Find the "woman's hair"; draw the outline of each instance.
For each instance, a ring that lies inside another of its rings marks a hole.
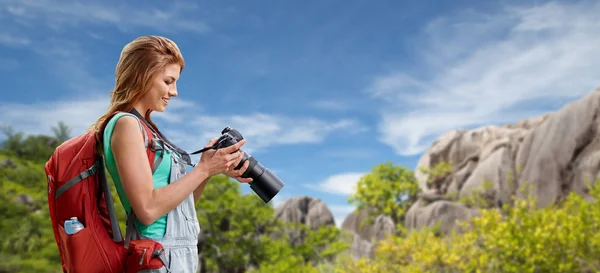
[[[110,104],[106,112],[95,121],[89,128],[97,134],[97,139],[101,135],[100,128],[110,114],[116,111],[129,111],[133,109],[133,105],[139,100],[148,92],[154,78],[165,69],[166,66],[172,64],[179,64],[182,71],[184,67],[184,60],[178,46],[171,40],[167,38],[158,36],[142,36],[125,45],[121,53],[120,58],[117,64],[115,74],[116,80],[114,88],[110,94]],[[151,109],[145,113],[141,113],[153,127],[157,127],[150,119]]]

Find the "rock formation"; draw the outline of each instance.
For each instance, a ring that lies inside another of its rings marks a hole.
[[[374,247],[376,242],[383,239],[388,235],[394,232],[395,228],[395,225],[393,221],[390,217],[382,215],[376,216],[372,224],[365,221],[363,222],[367,217],[369,213],[368,208],[360,211],[355,211],[346,217],[341,227],[342,231],[349,232],[351,236],[350,254],[355,258],[362,257],[372,257]]]
[[[294,197],[286,200],[275,209],[275,216],[285,222],[292,222],[305,224],[313,228],[317,228],[324,225],[335,225],[333,215],[324,202],[319,199],[305,196],[300,197]]]
[[[308,225],[310,228],[316,229],[322,226],[335,225],[334,219],[333,215],[325,203],[319,199],[305,196],[301,196],[299,197],[294,197],[286,200],[275,209],[275,217],[286,223],[295,223]],[[287,234],[292,242],[294,244],[302,242],[304,238],[303,234],[300,230],[292,229],[287,230]]]
[[[408,210],[405,224],[409,228],[419,228],[441,222],[442,231],[448,231],[455,226],[455,220],[466,219],[478,215],[477,207],[464,204],[458,200],[479,195],[487,200],[492,206],[511,205],[514,198],[535,197],[540,208],[564,198],[571,190],[589,199],[587,182],[595,181],[600,165],[600,134],[598,134],[600,105],[600,88],[584,97],[566,105],[557,111],[527,120],[520,121],[513,125],[499,126],[488,126],[472,130],[455,130],[440,136],[420,158],[415,173],[422,191],[431,200],[426,200],[422,197]],[[431,168],[442,162],[451,162],[453,169],[449,174],[432,180],[421,168]]]

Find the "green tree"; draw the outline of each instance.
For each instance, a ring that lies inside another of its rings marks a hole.
[[[406,168],[394,165],[390,162],[373,167],[371,172],[362,177],[357,184],[357,189],[355,193],[349,197],[349,201],[357,206],[358,210],[369,209],[370,213],[369,221],[373,216],[382,215],[390,216],[396,224],[403,223],[406,210],[416,201],[419,190],[418,183],[412,171]]]
[[[2,131],[2,132],[6,138],[3,142],[1,146],[3,150],[3,151],[7,152],[8,151],[13,151],[17,150],[21,143],[24,135],[22,132],[15,133],[13,126],[4,126],[0,127]]]
[[[202,251],[202,257],[206,259],[206,265],[209,272],[237,272],[264,259],[264,243],[270,239],[265,234],[274,229],[273,208],[269,205],[265,205],[256,195],[242,195],[239,183],[231,181],[225,176],[220,175],[211,178],[196,206],[204,240]]]
[[[52,128],[56,138],[61,142],[63,142],[69,139],[70,138],[71,130],[64,122],[60,121],[57,126]]]
[[[2,145],[3,152],[20,158],[38,162],[46,161],[51,156],[55,149],[61,142],[56,138],[44,135],[30,135],[26,137],[23,132],[14,132],[13,128],[9,126],[4,126],[2,130],[6,138]]]
[[[314,230],[304,225],[284,223],[274,217],[274,210],[271,204],[266,204],[254,193],[242,195],[239,183],[219,174],[210,180],[197,204],[198,215],[203,234],[202,253],[208,272],[243,272],[249,268],[254,268],[260,272],[297,272],[289,269],[311,269],[313,264],[333,259],[337,254],[346,249],[347,245],[340,241],[341,231],[335,227],[324,227]],[[290,228],[301,229],[305,233],[304,241],[299,244],[293,244],[285,231]]]
[[[294,227],[288,223],[283,223],[274,217],[274,210],[271,204],[266,204],[255,194],[241,194],[241,184],[221,175],[212,178],[196,206],[202,231],[201,257],[209,272],[318,272],[319,263],[326,263],[348,247],[338,239],[342,232],[334,226],[313,230],[305,226]],[[60,272],[61,263],[48,212],[47,191],[47,184],[44,173],[44,165],[60,141],[53,137],[41,135],[24,137],[22,132],[15,133],[9,126],[4,131],[8,137],[3,143],[0,150],[0,213],[2,217],[0,224],[0,235],[3,239],[0,244],[0,272]],[[108,175],[115,207],[122,231],[125,232],[125,213],[121,205],[112,180]],[[291,228],[299,228],[305,231],[304,241],[299,244],[292,244],[285,231]],[[18,203],[18,199],[24,195],[30,197],[30,201]]]

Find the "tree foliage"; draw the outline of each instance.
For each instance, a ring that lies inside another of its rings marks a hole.
[[[69,139],[70,138],[71,130],[64,122],[60,121],[57,126],[52,128],[53,131],[55,135],[53,136],[61,142],[63,142]]]
[[[4,154],[11,155],[22,159],[40,163],[48,159],[55,149],[61,142],[56,139],[56,138],[44,135],[30,136],[25,137],[24,133],[20,132],[15,133],[11,127],[4,127],[2,130],[7,139],[2,143],[2,149]]]
[[[374,259],[363,259],[352,261],[343,266],[337,268],[338,272],[376,272],[380,273],[395,272],[559,272],[600,272],[600,236],[597,231],[600,227],[600,203],[586,201],[583,197],[572,192],[563,202],[543,208],[538,208],[533,197],[522,200],[514,200],[514,205],[500,208],[486,208],[481,210],[481,216],[462,222],[461,226],[465,228],[461,234],[455,232],[445,236],[437,234],[433,227],[410,231],[406,236],[393,236],[381,242],[376,249]],[[596,201],[600,196],[600,183],[595,183],[592,194]]]
[[[203,228],[203,239],[202,256],[206,261],[206,265],[209,272],[242,272],[247,268],[256,268],[261,272],[285,272],[292,267],[309,267],[313,262],[318,263],[334,256],[345,249],[346,245],[340,240],[341,232],[335,227],[323,227],[317,230],[313,230],[303,225],[295,225],[283,222],[273,217],[274,209],[270,204],[266,204],[255,194],[242,195],[239,183],[221,175],[211,178],[196,206],[200,223]],[[286,235],[289,229],[302,231],[305,235],[303,242],[297,245]]]
[[[209,272],[318,272],[321,263],[333,260],[336,255],[346,249],[347,245],[340,240],[341,232],[335,227],[325,227],[314,230],[301,225],[297,226],[287,224],[275,219],[273,206],[265,203],[255,194],[242,194],[239,183],[221,175],[212,177],[196,207],[202,231],[201,250],[201,257]],[[0,243],[0,272],[60,272],[60,260],[48,212],[47,197],[47,184],[44,172],[44,165],[54,150],[64,139],[68,139],[70,130],[63,124],[59,124],[55,129],[56,136],[26,136],[21,132],[15,132],[9,127],[3,128],[6,136],[0,150],[0,211],[2,218],[0,225],[0,234],[3,239]],[[125,231],[125,213],[118,196],[111,177],[107,175],[121,229]],[[295,245],[286,234],[291,229],[303,230],[305,237],[304,241]],[[20,203],[20,199],[31,199]]]
[[[349,197],[349,201],[355,204],[358,209],[369,209],[371,218],[377,215],[385,215],[390,216],[395,223],[403,223],[404,216],[409,207],[415,202],[419,191],[418,183],[412,171],[400,166],[395,166],[390,162],[373,167],[371,172],[362,177],[358,182],[356,192]]]
[[[0,257],[2,261],[0,265],[0,272],[59,272],[60,260],[53,233],[47,207],[46,182],[42,164],[7,156],[4,150],[0,154],[0,214],[3,218],[0,222],[0,234],[2,238],[0,245]]]

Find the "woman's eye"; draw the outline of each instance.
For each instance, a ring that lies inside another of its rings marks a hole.
[[[169,85],[173,82],[170,81],[165,81],[166,84]]]

